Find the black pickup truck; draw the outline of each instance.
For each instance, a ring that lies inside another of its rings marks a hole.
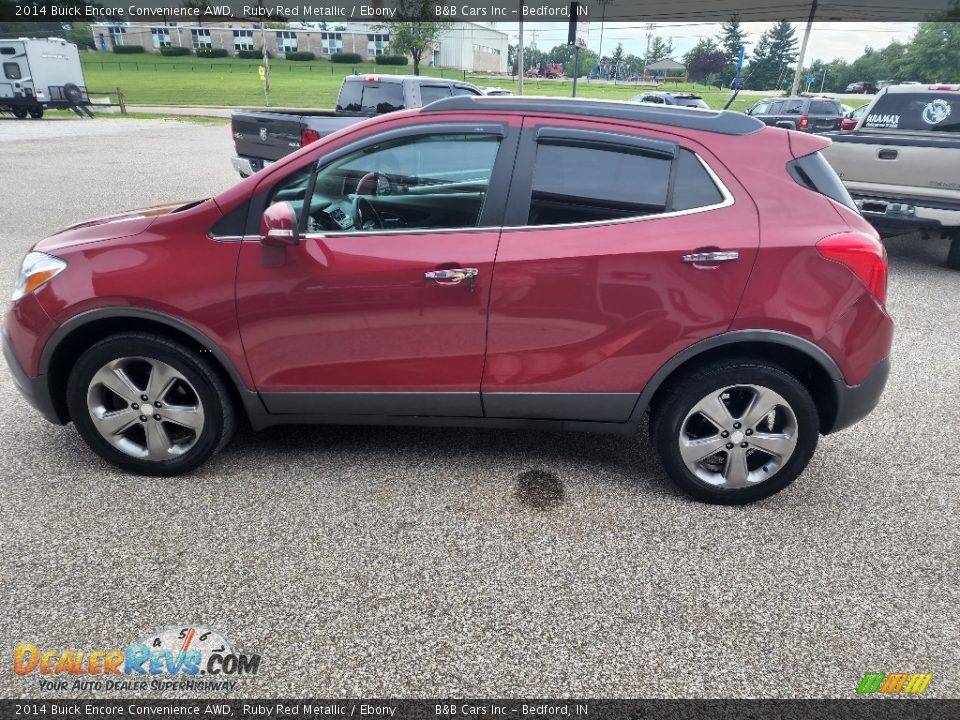
[[[242,110],[233,113],[231,122],[236,154],[232,161],[234,167],[242,177],[246,177],[303,146],[350,125],[372,116],[410,108],[416,108],[453,95],[483,95],[482,91],[466,82],[419,76],[353,75],[345,78],[341,87],[335,110]]]

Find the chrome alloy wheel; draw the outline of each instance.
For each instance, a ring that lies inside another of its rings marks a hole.
[[[198,393],[184,375],[165,362],[145,357],[123,357],[107,363],[94,374],[87,388],[87,409],[94,426],[101,436],[120,451],[134,458],[152,461],[168,460],[183,455],[194,446],[202,433],[204,422],[203,406]]]
[[[680,454],[688,470],[705,483],[718,488],[735,489],[753,486],[770,478],[788,462],[796,447],[798,438],[798,424],[794,411],[783,397],[769,388],[748,384],[725,387],[702,398],[688,413],[681,424],[679,438]]]

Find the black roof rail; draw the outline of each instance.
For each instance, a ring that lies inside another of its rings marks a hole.
[[[539,112],[598,117],[648,123],[711,132],[728,135],[749,135],[766,127],[762,121],[744,114],[730,111],[714,111],[673,106],[665,107],[615,101],[563,98],[525,98],[513,96],[455,96],[436,101],[420,109],[421,113],[452,111],[491,111],[535,113]]]

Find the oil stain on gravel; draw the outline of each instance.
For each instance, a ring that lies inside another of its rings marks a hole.
[[[560,506],[564,500],[564,487],[562,481],[556,473],[540,470],[532,470],[521,473],[517,479],[517,497],[523,505],[539,510],[551,510]]]

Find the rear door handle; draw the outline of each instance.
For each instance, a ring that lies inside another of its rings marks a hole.
[[[478,268],[453,268],[426,272],[424,276],[426,280],[431,281],[439,285],[449,286],[458,285],[466,280],[468,292],[472,292],[475,279],[479,272]]]
[[[721,251],[719,252],[704,252],[694,253],[683,256],[682,261],[686,263],[701,264],[716,263],[734,261],[740,257],[738,251]]]

